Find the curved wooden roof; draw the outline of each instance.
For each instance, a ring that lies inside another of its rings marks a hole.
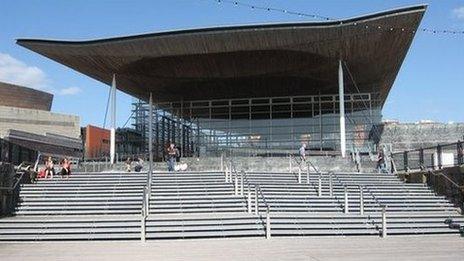
[[[87,41],[67,41],[19,39],[18,44],[109,85],[111,84],[113,72],[117,75],[118,89],[134,96],[147,100],[149,92],[153,92],[154,100],[158,102],[185,100],[198,100],[231,98],[287,96],[293,95],[332,94],[338,93],[337,77],[338,59],[344,60],[356,84],[345,74],[346,92],[370,92],[379,94],[380,106],[383,104],[402,64],[427,6],[421,5],[372,14],[360,17],[336,21],[252,25],[183,30]]]

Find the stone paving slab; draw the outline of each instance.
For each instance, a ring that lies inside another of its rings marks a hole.
[[[457,236],[405,236],[403,237],[391,237],[384,239],[376,237],[331,237],[273,238],[269,240],[263,239],[234,239],[180,240],[159,241],[143,243],[137,242],[53,242],[31,243],[0,243],[0,260],[6,260],[11,261],[20,260],[24,261],[29,260],[110,260],[114,261],[123,260],[222,260],[339,260],[464,260],[464,238]]]

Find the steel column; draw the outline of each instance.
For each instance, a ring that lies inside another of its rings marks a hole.
[[[346,156],[346,142],[345,117],[344,86],[344,78],[343,71],[342,62],[340,59],[339,61],[338,75],[339,91],[339,100],[340,122],[340,146],[341,154],[343,158]]]
[[[149,158],[148,179],[148,193],[150,196],[151,192],[151,188],[153,167],[153,101],[152,94],[150,91],[149,106],[149,142],[148,146]],[[150,198],[146,199],[149,200],[149,199]]]
[[[110,140],[110,163],[113,164],[115,163],[115,155],[116,149],[115,138],[116,118],[116,76],[117,75],[113,74],[112,84],[110,94],[110,105],[111,111],[110,109],[111,117]]]

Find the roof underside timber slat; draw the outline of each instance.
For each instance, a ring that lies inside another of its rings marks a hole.
[[[149,93],[153,92],[155,102],[173,101],[285,96],[323,94],[338,94],[337,68],[340,57],[345,62],[354,79],[355,87],[352,79],[345,74],[345,91],[378,93],[382,106],[392,86],[413,39],[415,33],[427,6],[414,6],[351,19],[327,22],[295,23],[222,27],[166,32],[88,41],[62,41],[19,39],[18,44],[111,86],[112,75],[116,73],[118,89],[141,99],[148,100]]]

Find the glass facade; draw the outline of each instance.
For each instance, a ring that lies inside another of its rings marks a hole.
[[[218,155],[223,152],[228,152],[238,155],[271,155],[284,154],[297,149],[303,142],[307,143],[310,150],[325,151],[340,151],[339,95],[313,95],[311,96],[274,97],[259,98],[189,101],[181,101],[156,104],[154,111],[154,136],[155,155],[161,156],[165,145],[169,142],[175,142],[179,147],[185,156]],[[357,150],[366,152],[372,149],[369,139],[375,132],[374,126],[381,122],[381,113],[378,95],[367,93],[345,94],[346,134],[348,151]],[[148,126],[148,105],[138,100],[134,102],[133,121],[136,129],[142,132],[147,140]]]

